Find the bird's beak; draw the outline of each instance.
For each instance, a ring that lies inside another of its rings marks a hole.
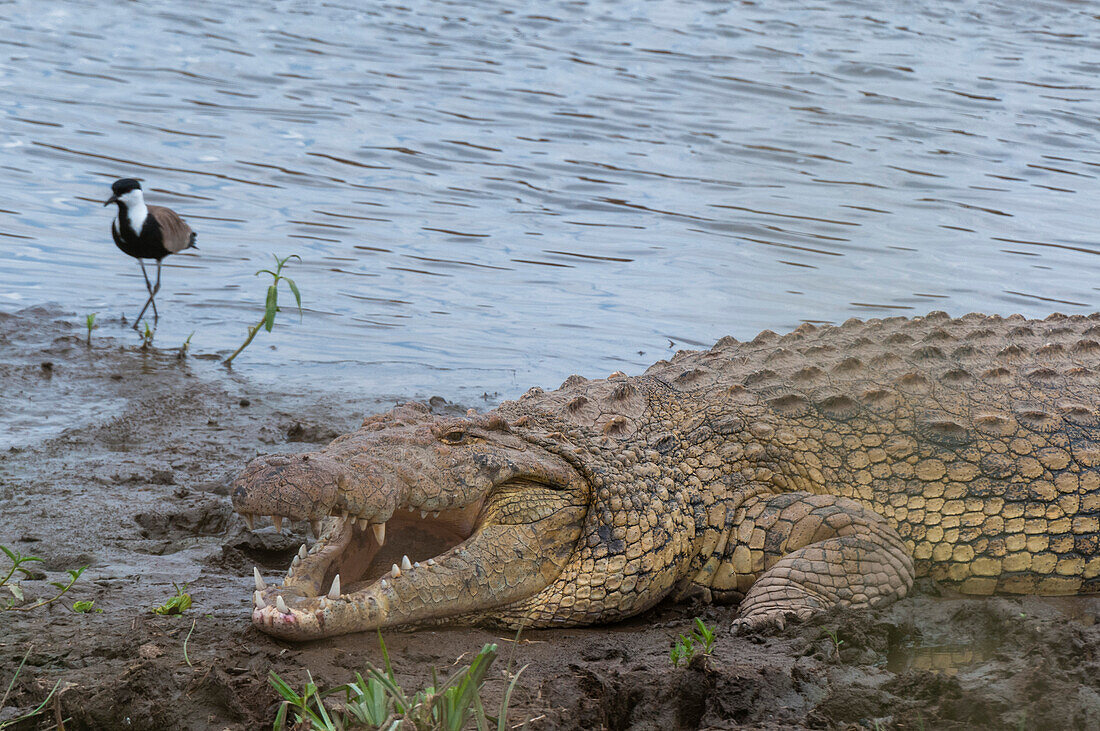
[[[112,203],[116,203],[117,201],[117,196],[113,195],[108,199],[108,200],[104,202],[104,206],[110,205]]]

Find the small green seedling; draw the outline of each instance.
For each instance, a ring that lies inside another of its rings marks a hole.
[[[9,549],[5,546],[0,545],[0,548],[10,561],[12,565],[0,581],[0,588],[6,588],[13,598],[4,600],[4,604],[0,604],[0,609],[6,610],[11,609],[18,603],[24,601],[24,594],[20,585],[16,582],[11,581],[12,577],[18,572],[26,578],[30,578],[34,575],[29,569],[24,568],[23,564],[42,561],[42,559],[32,556],[23,556],[16,550]]]
[[[153,609],[153,612],[160,615],[177,615],[181,614],[192,606],[192,599],[190,594],[185,591],[187,586],[180,587],[173,582],[173,586],[176,591],[176,595],[172,596],[162,605]]]
[[[146,351],[152,347],[155,334],[155,330],[150,327],[148,321],[144,321],[144,329],[141,334],[142,340],[141,350]]]
[[[177,359],[181,360],[185,359],[190,347],[191,340],[196,332],[193,330],[182,344],[179,350],[177,355]]]
[[[91,313],[86,316],[86,343],[90,346],[92,330],[97,328],[95,321],[98,313]]]
[[[94,600],[79,600],[74,602],[72,608],[75,613],[102,613],[103,610],[94,606]]]
[[[832,641],[834,648],[834,657],[838,659],[841,645],[844,644],[844,640],[840,639],[838,630],[828,630],[826,633]]]
[[[673,645],[670,655],[670,661],[676,668],[683,664],[688,664],[696,654],[694,642],[690,636],[686,636],[681,634],[678,639]]]
[[[709,657],[713,649],[715,638],[715,629],[707,626],[700,618],[694,618],[694,627],[690,635],[681,634],[674,644],[670,653],[670,661],[674,666],[687,665],[697,656]]]
[[[19,604],[25,600],[23,589],[19,583],[10,581],[18,571],[25,578],[33,578],[34,574],[23,565],[32,562],[42,562],[40,558],[32,556],[24,556],[17,551],[0,544],[0,549],[6,556],[11,563],[10,568],[0,580],[0,588],[5,588],[13,597],[9,599],[0,600],[0,611],[12,610],[19,611],[29,611],[50,604],[59,599],[70,590],[72,586],[80,577],[88,566],[68,570],[69,580],[65,582],[50,581],[50,584],[58,590],[54,596],[46,598],[24,605]]]
[[[278,292],[278,286],[281,281],[286,282],[295,298],[300,317],[302,316],[301,297],[298,287],[293,280],[281,274],[286,262],[293,258],[301,262],[301,257],[295,254],[280,259],[275,254],[276,270],[262,269],[256,272],[257,276],[265,273],[273,276],[273,281],[268,287],[266,296],[264,317],[255,325],[249,328],[247,337],[240,347],[229,356],[223,363],[226,367],[231,367],[232,362],[251,342],[262,326],[269,333],[273,328],[276,314],[279,310],[277,302]]]

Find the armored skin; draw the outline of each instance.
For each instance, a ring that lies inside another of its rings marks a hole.
[[[257,572],[252,621],[265,632],[292,639],[308,639],[381,627],[484,623],[532,627],[586,625],[632,616],[665,599],[694,595],[719,602],[739,602],[738,623],[752,625],[812,614],[834,606],[873,606],[903,597],[916,576],[927,575],[964,593],[1075,594],[1100,588],[1100,316],[1051,316],[1041,321],[972,314],[956,319],[937,311],[925,317],[851,320],[838,327],[803,326],[782,337],[767,330],[748,343],[724,337],[709,351],[681,352],[633,378],[617,373],[599,381],[572,376],[556,391],[533,390],[487,414],[445,418],[413,403],[367,419],[359,430],[314,453],[256,458],[234,482],[233,505],[251,524],[257,514],[312,522],[321,536],[310,550],[303,547],[282,584],[268,586]]]

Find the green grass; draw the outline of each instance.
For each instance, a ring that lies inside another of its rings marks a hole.
[[[828,630],[826,632],[833,644],[834,654],[835,659],[839,659],[840,655],[839,654],[841,646],[844,644],[844,640],[839,638],[839,630]]]
[[[0,721],[0,731],[33,719],[43,713],[47,705],[54,695],[61,682],[60,678],[41,703],[31,711],[16,717]],[[6,707],[7,700],[31,652],[29,647],[0,700],[0,709]]]
[[[485,644],[470,663],[462,666],[441,681],[435,668],[431,670],[429,684],[411,695],[398,684],[385,644],[379,631],[379,640],[383,661],[383,669],[368,665],[366,677],[357,672],[355,681],[322,692],[307,670],[307,683],[300,694],[273,671],[269,674],[270,683],[283,698],[274,722],[274,731],[286,730],[288,718],[293,713],[294,729],[303,728],[318,731],[339,731],[350,728],[371,728],[392,731],[407,729],[419,731],[460,731],[472,721],[479,730],[495,726],[498,731],[509,728],[507,718],[511,697],[519,678],[526,666],[513,674],[509,668],[503,672],[507,683],[496,717],[486,712],[481,697],[481,692],[491,667],[498,657],[498,644]],[[343,703],[335,711],[326,707],[323,699],[343,693]]]
[[[185,661],[189,667],[193,668],[193,665],[188,655],[188,644],[195,627],[197,623],[197,619],[194,619],[191,627],[183,643],[183,654]]]
[[[715,641],[715,632],[713,627],[708,627],[698,616],[694,621],[694,627],[691,633],[687,635],[681,634],[670,651],[670,662],[677,667],[690,664],[693,659],[698,656],[709,657],[712,652]]]
[[[301,262],[301,257],[295,254],[289,255],[281,259],[273,253],[276,263],[276,270],[262,269],[256,272],[257,276],[265,273],[271,275],[273,279],[267,290],[265,302],[265,309],[263,318],[255,325],[249,328],[247,337],[240,347],[222,362],[225,366],[231,367],[233,361],[252,341],[261,328],[269,332],[273,329],[278,308],[278,287],[281,282],[285,282],[290,289],[295,298],[300,317],[302,313],[300,292],[295,282],[281,273],[288,260],[293,258]]]

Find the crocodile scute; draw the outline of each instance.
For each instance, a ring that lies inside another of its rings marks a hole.
[[[967,594],[1074,594],[1100,591],[1100,315],[1052,315],[1043,320],[971,314],[954,319],[938,311],[924,317],[851,320],[835,327],[805,324],[783,337],[767,330],[748,343],[724,338],[708,351],[683,351],[631,378],[619,372],[595,381],[573,375],[555,392],[536,388],[486,414],[441,416],[410,403],[366,419],[362,427],[314,453],[258,457],[234,480],[233,506],[251,522],[258,515],[312,522],[321,536],[309,550],[303,547],[282,583],[268,586],[257,573],[252,620],[261,630],[294,640],[387,627],[413,627],[444,623],[540,627],[594,624],[632,616],[669,597],[739,603],[737,623],[752,625],[808,616],[833,606],[873,606],[901,598],[920,575]]]

